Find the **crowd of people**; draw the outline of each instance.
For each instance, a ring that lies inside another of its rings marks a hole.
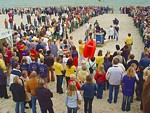
[[[38,100],[40,107],[41,113],[54,113],[53,103],[51,99],[53,96],[53,92],[49,88],[49,82],[56,82],[56,92],[59,94],[65,94],[65,100],[64,104],[66,105],[68,113],[77,113],[80,108],[81,100],[84,100],[84,113],[92,113],[92,103],[95,95],[97,99],[103,99],[103,91],[109,89],[109,94],[107,102],[110,104],[117,103],[119,88],[121,85],[122,89],[123,98],[121,107],[122,111],[130,111],[132,108],[130,103],[133,103],[134,91],[136,89],[136,100],[141,102],[141,109],[145,113],[149,113],[149,97],[148,97],[150,73],[150,57],[149,46],[145,46],[144,51],[141,55],[141,59],[137,61],[132,53],[132,48],[133,40],[132,36],[129,32],[127,38],[126,38],[124,47],[121,48],[119,45],[116,45],[116,50],[112,55],[109,50],[105,55],[101,49],[97,55],[86,59],[84,57],[84,43],[82,39],[78,41],[79,45],[78,48],[74,44],[72,35],[68,38],[67,31],[72,32],[74,28],[77,28],[85,23],[87,27],[85,41],[89,40],[93,41],[92,33],[90,31],[91,24],[87,23],[90,18],[104,13],[102,7],[66,7],[63,13],[61,9],[55,14],[59,16],[58,20],[50,18],[49,12],[52,12],[52,16],[54,14],[53,10],[48,8],[43,10],[37,8],[37,10],[42,10],[37,12],[29,9],[32,13],[27,15],[27,26],[22,23],[18,28],[14,23],[10,25],[10,28],[14,30],[13,39],[14,37],[14,44],[12,49],[8,43],[3,43],[3,47],[0,52],[0,97],[2,98],[9,99],[10,97],[7,92],[7,85],[12,93],[13,100],[16,104],[15,109],[15,113],[24,113],[28,103],[30,108],[32,108],[32,113],[36,113],[36,101]],[[99,25],[97,21],[93,23],[96,28],[96,32],[102,31],[104,29],[99,29]],[[7,12],[10,19],[15,19],[15,15],[13,18],[13,10]],[[30,15],[35,13],[37,17],[32,24]],[[62,86],[64,79],[66,83],[66,92]],[[116,18],[113,22],[116,26],[120,23]],[[114,34],[110,31],[109,38],[114,38]],[[44,17],[41,16],[41,12],[44,12]],[[7,23],[4,28],[8,28]],[[67,15],[63,15],[64,12]],[[106,36],[106,32],[103,31]],[[83,96],[81,93],[83,90]],[[134,87],[136,83],[136,88]],[[111,31],[112,26],[110,28]]]
[[[149,6],[145,7],[140,6],[134,7],[130,6],[132,7],[126,7],[120,8],[121,12],[121,13],[124,12],[123,14],[127,14],[132,17],[133,17],[134,23],[134,24],[139,30],[139,32],[142,38],[144,43],[146,44],[144,45],[149,47],[150,46],[149,42],[150,38],[150,8]]]

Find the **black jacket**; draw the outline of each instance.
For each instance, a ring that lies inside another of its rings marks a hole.
[[[13,101],[18,102],[24,102],[26,97],[25,95],[25,91],[24,86],[20,85],[21,84],[12,83],[10,87],[10,91],[12,92],[13,97]]]
[[[1,68],[0,69],[0,85],[6,85],[7,83],[7,77],[6,72],[5,74]]]
[[[53,104],[51,99],[53,96],[53,94],[50,90],[43,87],[44,88],[37,88],[36,90],[37,98],[39,102],[40,107],[43,109],[52,109]]]

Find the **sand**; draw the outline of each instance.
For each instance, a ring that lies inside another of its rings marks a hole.
[[[124,41],[127,36],[128,33],[131,33],[133,38],[133,47],[131,53],[133,53],[135,55],[135,59],[139,60],[144,47],[144,44],[142,43],[142,39],[140,36],[138,31],[135,27],[133,23],[133,19],[132,18],[122,14],[105,14],[91,19],[90,18],[90,23],[94,24],[95,20],[98,20],[100,27],[102,27],[107,30],[108,30],[109,26],[112,25],[112,21],[115,17],[119,19],[120,23],[119,40],[118,42],[114,41],[110,41],[106,43],[104,47],[97,47],[95,55],[96,54],[97,56],[97,51],[101,49],[103,52],[104,55],[108,49],[112,53],[112,55],[115,50],[115,45],[118,44],[122,47],[124,46]],[[121,110],[122,99],[122,95],[121,90],[120,90],[118,98],[118,102],[116,104],[112,103],[112,104],[107,103],[108,93],[108,91],[104,91],[103,98],[101,100],[94,98],[93,105],[93,113],[123,113]],[[53,100],[54,108],[55,113],[66,113],[66,107],[64,103],[64,94],[60,95],[56,93],[56,83],[50,83],[49,87],[50,89],[54,94]],[[8,110],[10,113],[14,113],[15,105],[15,104],[12,99],[13,98],[7,99],[9,100],[0,99],[0,113],[7,113]],[[78,40],[80,39],[84,39],[85,27],[86,26],[82,26],[69,35],[70,36],[72,35],[74,39],[74,44],[78,46]],[[128,113],[138,113],[140,112],[139,108],[140,104],[140,102],[136,101],[134,95],[134,101],[132,105],[131,103],[131,111]],[[15,16],[15,21],[17,25],[20,25],[20,22],[26,23],[26,18],[24,15],[24,19],[21,19],[20,16]],[[3,28],[4,28],[4,19],[9,17],[6,15],[0,15],[0,27]],[[80,107],[81,109],[77,112],[80,113],[84,113],[83,106],[84,106],[84,102],[83,101]],[[40,113],[39,106],[38,104],[37,107],[37,113]],[[31,113],[31,109],[27,109],[29,110],[26,110],[26,113]],[[9,94],[11,93],[8,90]],[[108,37],[106,34],[106,38]]]

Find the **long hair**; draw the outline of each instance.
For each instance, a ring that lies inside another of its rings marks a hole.
[[[75,81],[73,81],[69,83],[67,92],[67,96],[72,96],[74,93],[75,95],[75,93],[77,90]]]
[[[102,74],[106,73],[105,72],[104,65],[101,65],[99,69],[99,73]]]
[[[99,50],[98,55],[98,56],[102,56],[102,50]]]
[[[135,76],[135,72],[134,68],[130,66],[127,71],[127,76],[130,78]]]
[[[146,67],[143,72],[143,78],[146,82],[147,80],[147,79],[150,75],[150,67]]]

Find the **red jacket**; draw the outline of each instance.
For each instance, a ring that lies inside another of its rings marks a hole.
[[[95,78],[96,82],[105,82],[106,80],[106,72],[100,75],[98,71],[95,73],[94,80]]]
[[[78,82],[74,81],[76,82],[76,86],[78,90],[80,90],[80,86]],[[69,85],[71,81],[72,81],[74,80],[69,80],[68,83]]]

